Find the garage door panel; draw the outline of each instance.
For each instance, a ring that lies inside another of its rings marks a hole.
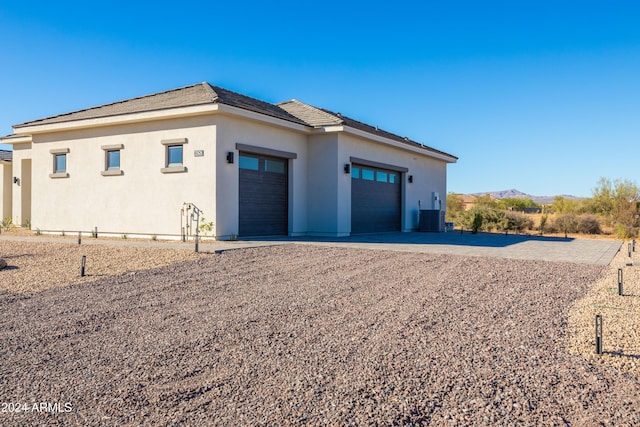
[[[239,236],[246,236],[286,235],[288,231],[288,196],[287,163],[286,159],[277,159],[240,154],[239,186]]]
[[[352,206],[352,233],[400,231],[401,227],[401,187],[398,173],[364,166],[354,165],[355,172],[352,176],[351,202]]]

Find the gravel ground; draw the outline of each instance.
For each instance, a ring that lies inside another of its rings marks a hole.
[[[616,367],[640,377],[640,271],[638,259],[640,254],[632,251],[632,258],[629,257],[626,242],[610,264],[609,272],[591,287],[587,295],[572,306],[569,312],[569,338],[567,347],[569,351],[592,362]],[[601,314],[603,319],[603,355],[595,355],[595,314]],[[623,296],[618,295],[618,269],[622,269],[623,289]]]
[[[61,243],[39,242],[38,243],[0,240],[0,257],[8,263],[8,269],[0,271],[0,290],[19,293],[31,293],[77,283],[86,283],[101,278],[138,270],[163,266],[182,261],[195,259],[199,256],[191,250],[128,247],[124,246],[78,245],[77,240],[60,238]],[[80,268],[82,256],[86,256],[85,277],[80,277]]]
[[[31,411],[16,414],[0,413],[0,425],[50,424],[55,425],[445,425],[640,425],[640,383],[635,375],[576,357],[566,350],[567,313],[572,304],[585,296],[593,283],[610,273],[609,268],[585,265],[446,256],[295,245],[264,248],[238,250],[150,270],[128,273],[30,294],[0,291],[0,360],[4,369],[0,377],[1,402],[56,403],[70,412],[54,413]]]

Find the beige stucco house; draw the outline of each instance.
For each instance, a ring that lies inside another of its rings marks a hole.
[[[88,232],[97,228],[100,233],[180,237],[189,221],[195,205],[214,227],[210,234],[220,238],[266,235],[311,235],[344,236],[356,233],[417,230],[420,208],[445,211],[446,165],[456,161],[457,157],[344,116],[294,100],[276,105],[204,83],[15,125],[13,135],[0,139],[0,143],[13,145],[12,165],[3,167],[3,216],[9,212],[14,222],[47,232]]]

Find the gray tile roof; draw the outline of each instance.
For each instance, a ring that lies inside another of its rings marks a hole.
[[[331,111],[306,104],[296,100],[289,101],[278,104],[273,104],[244,95],[205,82],[167,91],[107,104],[95,107],[14,125],[16,129],[29,126],[53,124],[71,121],[101,118],[126,114],[163,110],[175,108],[218,103],[266,115],[309,127],[319,127],[337,125],[345,125],[372,134],[410,145],[456,159],[456,157],[438,150],[426,146],[420,143],[380,129]]]
[[[2,150],[0,150],[0,160],[5,161],[12,161],[12,151]]]
[[[296,100],[279,103],[278,105],[293,115],[303,120],[312,126],[317,127],[336,125],[342,125],[347,126],[375,135],[383,137],[430,151],[436,153],[458,159],[447,153],[425,146],[425,145],[407,138],[382,130],[378,128],[325,109],[314,107]]]
[[[295,100],[288,101],[278,104],[278,106],[305,122],[314,127],[318,127],[335,125],[339,125],[343,123],[342,119],[321,109],[312,106],[301,102],[294,99]]]
[[[101,118],[125,114],[137,113],[208,104],[220,103],[268,115],[301,124],[306,125],[303,121],[291,115],[284,110],[275,105],[206,83],[198,84],[145,96],[130,99],[73,112],[14,125],[14,129],[28,126],[52,124],[78,120]]]
[[[410,139],[410,138],[397,135],[392,133],[364,123],[345,116],[338,113],[333,113],[328,110],[322,109],[324,111],[330,114],[334,114],[343,120],[343,125],[351,127],[371,134],[376,135],[419,148],[438,154],[453,158],[457,160],[458,158],[445,152],[432,148],[421,143]]]

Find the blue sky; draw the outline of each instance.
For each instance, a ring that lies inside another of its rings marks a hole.
[[[600,176],[640,181],[640,2],[494,1],[351,2],[345,1],[303,2],[217,2],[213,1],[153,2],[153,6],[116,0],[102,3],[62,1],[54,2],[0,2],[0,134],[11,134],[13,124],[205,81],[270,102],[278,102],[294,98],[350,116],[458,156],[460,160],[448,168],[448,191],[467,193],[515,188],[536,195],[569,194],[588,197]]]

